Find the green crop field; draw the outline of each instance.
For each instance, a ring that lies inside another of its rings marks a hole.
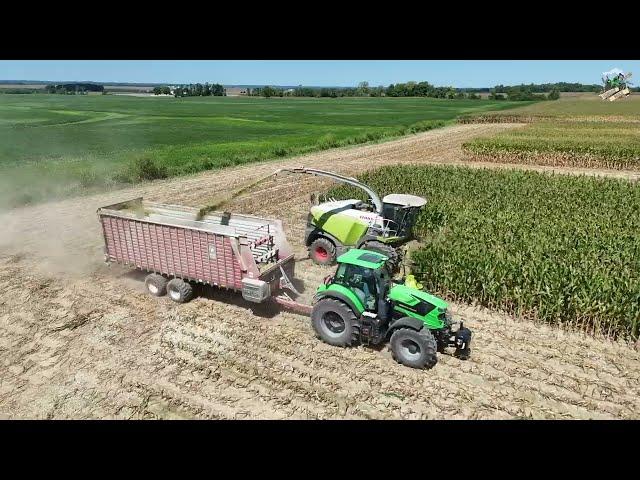
[[[113,96],[20,95],[0,95],[0,206],[16,206],[45,199],[112,187],[118,184],[184,174],[344,145],[359,143],[430,129],[454,120],[458,115],[514,107],[515,103],[469,100],[446,100],[419,98],[343,98],[339,99],[195,97],[185,98],[148,98]]]
[[[384,168],[359,177],[382,196],[397,191],[424,196],[428,200],[419,217],[416,230],[423,245],[411,255],[414,271],[427,289],[451,299],[470,302],[555,324],[564,324],[611,335],[638,337],[640,324],[640,185],[626,181],[590,177],[542,174],[533,172],[446,167],[418,167],[405,166]],[[329,192],[336,198],[363,198],[361,190],[350,187],[339,187]]]
[[[602,101],[596,94],[568,98],[555,102],[542,102],[516,110],[507,110],[496,113],[463,116],[459,122],[522,122],[531,123],[523,128],[507,131],[493,137],[477,138],[465,143],[463,147],[474,160],[559,166],[596,167],[636,170],[640,169],[640,95],[634,95],[614,102]]]

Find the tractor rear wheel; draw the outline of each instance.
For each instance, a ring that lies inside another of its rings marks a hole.
[[[145,280],[145,285],[151,295],[160,297],[166,294],[166,289],[168,280],[161,275],[156,273],[148,274]]]
[[[437,343],[435,337],[426,327],[419,331],[407,328],[400,328],[392,333],[390,344],[393,358],[399,363],[414,368],[425,368],[429,369],[436,365],[437,361]]]
[[[323,237],[321,237],[316,239],[310,244],[309,249],[310,256],[313,262],[319,265],[332,265],[336,259],[336,247],[331,241]]]
[[[192,285],[179,278],[175,278],[168,282],[167,287],[167,291],[171,300],[172,300],[178,303],[185,303],[193,298],[193,289]]]
[[[390,259],[387,262],[389,269],[392,274],[396,272],[400,262],[399,254],[393,246],[377,241],[370,241],[363,244],[361,248],[367,250],[374,251],[386,256]]]
[[[359,340],[360,329],[357,317],[348,305],[341,301],[333,298],[326,298],[320,300],[314,305],[311,316],[313,328],[317,335],[326,343],[332,345],[345,347],[357,344]]]

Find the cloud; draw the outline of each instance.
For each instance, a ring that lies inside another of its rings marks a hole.
[[[622,70],[618,68],[614,68],[607,72],[603,72],[602,75],[605,77],[611,77],[616,76],[621,73],[625,74],[624,73],[623,70]]]

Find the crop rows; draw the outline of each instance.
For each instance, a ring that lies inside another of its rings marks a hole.
[[[504,133],[492,138],[478,138],[465,143],[463,147],[473,160],[563,166],[608,168],[617,169],[640,169],[640,124],[634,121],[616,122],[572,121],[536,122],[524,128]]]
[[[417,220],[416,231],[422,246],[411,254],[412,269],[428,290],[454,300],[474,303],[555,324],[567,324],[613,336],[638,337],[640,321],[640,186],[626,181],[597,178],[550,175],[531,172],[482,170],[459,167],[421,167],[400,166],[386,168],[361,176],[363,180],[381,195],[398,192],[425,196],[428,201]],[[350,187],[339,187],[330,192],[334,197],[361,196],[361,192]]]

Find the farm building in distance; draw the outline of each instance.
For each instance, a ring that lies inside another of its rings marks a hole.
[[[225,87],[225,92],[226,96],[244,96],[248,95],[248,89],[245,87]]]

